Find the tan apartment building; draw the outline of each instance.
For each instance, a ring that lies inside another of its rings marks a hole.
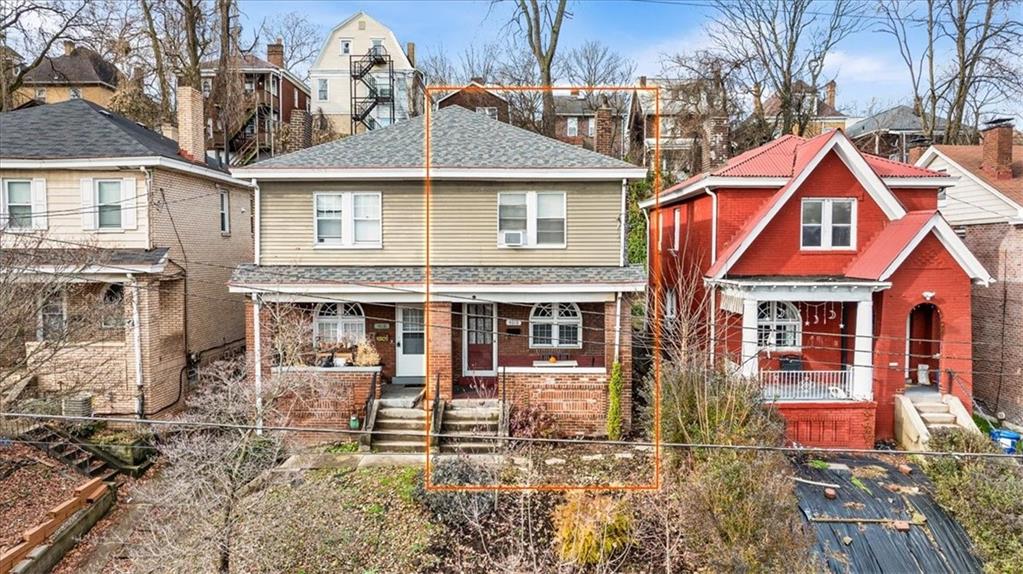
[[[335,130],[341,134],[361,133],[423,114],[425,96],[423,76],[415,67],[414,43],[408,43],[405,50],[390,29],[364,12],[359,12],[340,23],[329,32],[319,54],[310,69],[311,107],[314,113],[321,111],[332,123]]]
[[[178,95],[180,141],[172,140],[83,99],[0,113],[0,170],[1,272],[39,285],[37,317],[29,317],[24,329],[4,334],[2,344],[7,367],[15,366],[35,377],[44,396],[88,393],[96,414],[155,416],[179,408],[186,393],[186,369],[241,345],[244,339],[243,300],[225,288],[233,266],[252,259],[251,184],[233,178],[223,166],[208,159],[203,148],[202,94],[196,89],[181,88]]]
[[[75,43],[69,40],[63,43],[64,53],[56,57],[43,59],[40,64],[26,74],[22,86],[16,91],[15,106],[32,101],[44,104],[61,102],[73,99],[83,99],[107,108],[122,78],[119,70],[94,50],[84,47],[76,47]]]
[[[304,378],[310,385],[337,393],[330,407],[307,417],[314,425],[356,417],[367,430],[423,420],[426,407],[434,408],[440,425],[469,400],[482,428],[493,428],[512,404],[550,411],[563,435],[604,435],[613,373],[620,368],[622,414],[627,429],[631,400],[630,300],[645,289],[645,272],[625,263],[625,197],[628,181],[646,177],[646,170],[604,155],[506,124],[458,105],[432,112],[428,212],[424,149],[425,117],[299,151],[235,170],[236,175],[257,181],[256,263],[237,267],[230,288],[250,298],[248,345],[253,377]],[[373,439],[373,447],[385,450],[422,449],[422,438],[400,435]],[[409,420],[393,421],[399,406]],[[441,449],[459,445],[442,441]]]

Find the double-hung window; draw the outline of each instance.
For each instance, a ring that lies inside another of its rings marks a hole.
[[[220,200],[219,204],[220,208],[219,212],[220,232],[225,235],[230,233],[230,200],[229,191],[221,189],[219,196]]]
[[[54,291],[42,296],[39,307],[38,316],[37,341],[56,340],[63,336],[66,329],[66,294],[62,291]]]
[[[33,228],[32,213],[32,182],[28,180],[3,180],[4,204],[6,208],[6,226],[11,229],[29,229]]]
[[[596,118],[591,116],[588,120],[588,136],[592,138],[595,136],[596,126]]]
[[[856,201],[852,199],[814,199],[802,200],[801,229],[801,248],[809,250],[842,250],[855,248],[856,216]]]
[[[95,197],[95,202],[97,213],[97,228],[102,229],[120,229],[122,225],[122,197],[121,180],[96,180]]]
[[[564,247],[566,243],[566,194],[562,192],[530,192],[498,193],[498,245],[508,247]]]
[[[350,39],[344,38],[340,40],[340,55],[350,55],[352,47],[352,40]]]
[[[317,79],[317,97],[319,101],[327,101],[329,96],[328,83],[328,79],[324,78]]]
[[[492,119],[497,120],[498,118],[498,108],[491,106],[477,106],[475,110],[477,113],[481,113],[487,116]]]
[[[316,246],[328,247],[380,247],[382,239],[381,222],[381,194],[377,192],[345,192],[341,193],[314,193],[315,214],[314,229]]]
[[[573,303],[538,303],[532,309],[530,315],[529,348],[582,348],[582,317],[579,307]]]
[[[574,137],[578,135],[578,117],[567,117],[566,133],[568,137]]]

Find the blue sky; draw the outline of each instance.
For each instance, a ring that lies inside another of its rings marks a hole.
[[[355,12],[363,10],[391,28],[401,42],[415,41],[419,55],[444,49],[454,61],[469,44],[499,41],[512,31],[504,27],[512,8],[509,2],[493,4],[488,0],[398,1],[240,0],[248,30],[258,27],[259,22],[276,14],[294,11],[304,12],[311,21],[322,26],[325,32]],[[569,49],[591,39],[603,41],[637,63],[638,74],[658,75],[664,56],[705,46],[708,41],[702,29],[709,19],[709,9],[701,6],[626,0],[577,0],[569,3],[572,16],[564,25],[559,51]],[[862,113],[872,106],[875,111],[907,101],[910,93],[908,77],[891,38],[872,30],[877,26],[868,25],[866,30],[846,39],[828,59],[826,74],[838,82],[838,107],[848,113]],[[1003,112],[1021,113],[1006,106]]]

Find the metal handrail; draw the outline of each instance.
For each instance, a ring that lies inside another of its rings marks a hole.
[[[432,395],[433,403],[431,406],[432,410],[430,446],[432,447],[437,445],[439,438],[435,435],[439,434],[441,426],[440,422],[442,415],[443,402],[440,397],[440,373],[436,373],[434,389]]]
[[[360,435],[359,440],[360,445],[367,448],[371,447],[372,436],[371,432],[374,425],[374,407],[376,403],[376,399],[378,380],[378,372],[373,372],[371,380],[370,391],[364,404],[363,423],[362,428],[367,434]]]

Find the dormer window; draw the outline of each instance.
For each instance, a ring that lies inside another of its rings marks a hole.
[[[855,233],[856,203],[854,199],[814,199],[802,200],[801,231],[801,248],[805,250],[842,250],[855,249]]]

